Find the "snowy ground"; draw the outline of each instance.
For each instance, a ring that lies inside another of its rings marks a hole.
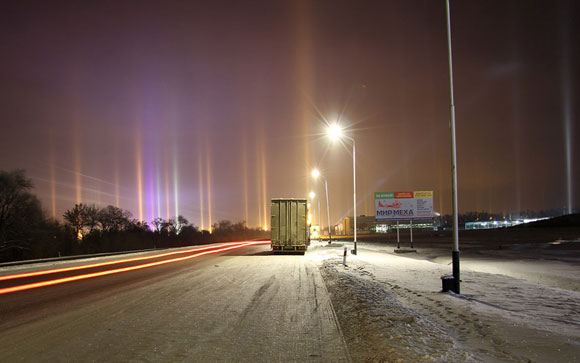
[[[323,280],[316,265],[300,255],[271,256],[268,246],[254,246],[136,271],[24,291],[0,296],[0,362],[299,362],[346,362],[350,359]],[[90,262],[102,262],[106,258],[98,258]]]
[[[493,258],[493,254],[466,257],[462,262],[462,294],[442,293],[440,277],[451,272],[450,260],[432,250],[413,254],[393,254],[393,246],[359,243],[359,256],[348,255],[346,268],[342,264],[342,248],[338,242],[335,247],[325,247],[324,243],[310,247],[306,257],[318,264],[328,289],[346,341],[354,361],[539,361],[580,361],[580,270],[574,261],[519,259],[502,252],[502,258]],[[350,249],[353,243],[345,243]]]

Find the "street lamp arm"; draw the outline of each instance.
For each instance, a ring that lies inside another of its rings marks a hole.
[[[355,143],[355,139],[354,138],[347,135],[343,135],[340,137],[346,139],[350,141],[354,144]]]

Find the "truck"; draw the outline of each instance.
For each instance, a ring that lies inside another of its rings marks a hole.
[[[286,252],[300,252],[304,253],[310,244],[308,220],[308,203],[307,199],[288,198],[277,198],[271,200],[271,245],[272,249],[275,253]]]

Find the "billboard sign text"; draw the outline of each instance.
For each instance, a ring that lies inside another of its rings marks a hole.
[[[433,217],[433,191],[410,191],[406,192],[375,192],[375,214],[376,220],[405,220],[428,219]]]

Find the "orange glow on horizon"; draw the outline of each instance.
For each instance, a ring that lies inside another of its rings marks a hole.
[[[81,275],[72,276],[63,278],[33,283],[16,286],[0,289],[0,295],[33,289],[47,286],[51,286],[64,283],[88,279],[96,277],[104,276],[137,270],[172,263],[189,260],[200,256],[222,252],[251,245],[267,244],[271,242],[267,241],[260,241],[258,242],[249,241],[245,242],[238,242],[233,245],[227,247],[211,249],[188,256],[181,257],[134,266],[104,271]]]

